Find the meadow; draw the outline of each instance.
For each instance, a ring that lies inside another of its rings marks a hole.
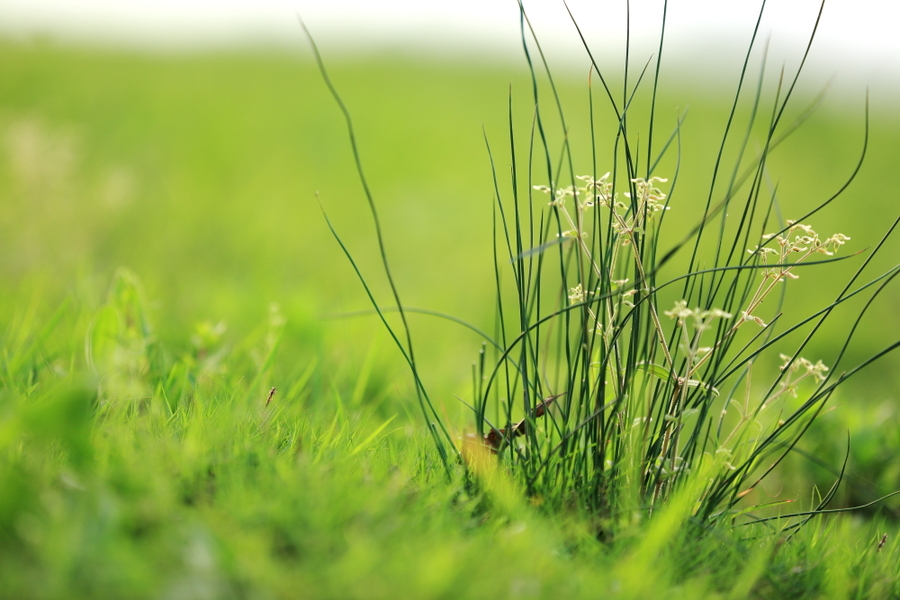
[[[324,209],[385,307],[392,304],[342,118],[310,56],[260,50],[171,55],[79,48],[38,41],[0,44],[0,348],[0,596],[11,598],[368,598],[711,597],[886,598],[900,595],[895,497],[855,513],[819,516],[799,530],[719,528],[698,538],[677,509],[623,527],[613,539],[602,539],[594,516],[575,507],[543,506],[502,472],[479,485],[459,466],[447,474],[418,410],[412,381],[322,216]],[[492,255],[494,187],[485,138],[504,149],[511,85],[515,125],[529,131],[531,79],[523,66],[419,59],[389,54],[325,56],[330,73],[352,115],[365,171],[378,206],[393,271],[405,305],[449,313],[490,331],[496,309]],[[845,384],[754,500],[790,513],[813,507],[835,481],[851,440],[844,479],[827,508],[863,505],[900,488],[896,356],[888,355]],[[864,92],[834,91],[772,157],[768,170],[780,203],[802,214],[842,187],[859,160],[866,134]],[[847,255],[874,246],[897,215],[893,180],[900,124],[887,99],[872,99],[865,162],[846,193],[815,218],[816,230],[848,234]],[[678,210],[704,195],[730,102],[728,87],[709,88],[673,72],[661,80],[660,127],[666,137],[685,108],[678,193],[666,218],[675,232],[695,224],[697,208]],[[454,396],[469,398],[481,338],[451,322],[418,314],[409,316],[422,378],[456,437],[472,431],[471,414]],[[808,314],[829,303],[863,259],[854,257],[805,272],[783,304],[785,313]],[[897,341],[899,291],[894,285],[871,306],[846,355],[851,366]],[[827,361],[834,356],[862,302],[844,304],[803,355]],[[565,70],[556,81],[571,122],[587,122],[586,78]],[[893,268],[898,244],[892,239],[871,267],[878,272]],[[822,81],[801,90],[791,114],[802,115]],[[572,145],[584,152],[591,143],[585,128],[572,127]],[[510,159],[499,149],[494,157],[502,173]]]

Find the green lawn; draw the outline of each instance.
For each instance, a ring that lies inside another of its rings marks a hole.
[[[894,515],[896,498],[854,518],[821,517],[791,539],[722,531],[696,541],[678,507],[610,542],[599,542],[591,514],[543,509],[525,498],[500,469],[487,486],[473,486],[458,470],[446,478],[415,404],[410,377],[374,317],[334,317],[369,307],[361,287],[326,227],[317,196],[385,305],[391,304],[343,122],[310,58],[261,51],[167,56],[4,42],[0,50],[0,598],[226,598],[851,597],[884,598],[900,595]],[[493,188],[482,125],[505,176],[508,92],[512,81],[515,122],[527,132],[531,120],[530,81],[525,70],[498,65],[414,60],[396,55],[350,56],[324,49],[331,73],[355,120],[365,170],[379,206],[394,273],[406,304],[448,312],[490,330],[494,312],[491,231]],[[858,505],[900,488],[893,456],[898,450],[898,358],[889,356],[843,388],[793,459],[778,474],[764,502],[791,496],[805,507],[814,502],[812,485],[828,486],[843,457],[848,428],[854,437],[848,478],[833,505]],[[864,91],[839,90],[772,156],[769,175],[787,219],[804,212],[839,189],[858,161],[864,137]],[[848,254],[874,245],[896,216],[895,168],[900,122],[885,99],[873,99],[867,161],[846,194],[815,218],[816,230],[849,234]],[[680,182],[669,218],[678,232],[695,223],[728,109],[727,86],[708,90],[670,73],[659,101],[660,138],[672,131],[680,108],[690,107],[684,127]],[[467,395],[480,339],[443,320],[412,318],[424,380],[460,434],[472,421],[453,395]],[[897,340],[900,289],[895,286],[872,308],[848,353],[852,365]],[[836,283],[812,270],[789,294],[789,309],[807,313],[829,303],[861,258],[832,265]],[[586,82],[568,75],[558,82],[571,124],[585,123]],[[806,354],[824,359],[832,356],[859,304],[848,307]],[[585,126],[571,126],[572,144],[585,156],[590,144]],[[872,271],[891,267],[900,249],[894,239]],[[792,107],[800,115],[817,86],[813,82]],[[597,120],[614,132],[604,112]]]

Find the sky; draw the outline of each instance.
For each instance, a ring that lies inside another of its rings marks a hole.
[[[306,48],[296,17],[300,14],[320,43],[330,50],[364,51],[386,47],[420,54],[491,56],[500,59],[519,56],[518,6],[513,0],[241,0],[0,0],[0,33],[26,38],[38,35],[102,44],[148,47],[166,51],[180,51],[198,48],[254,44]],[[842,83],[900,86],[900,35],[895,34],[900,18],[900,3],[886,0],[826,0],[810,67]],[[668,0],[667,51],[676,58],[737,61],[752,32],[762,0]],[[815,22],[821,0],[768,0],[760,30],[762,40],[770,40],[770,57],[789,65],[797,62]],[[568,0],[568,5],[594,49],[613,57],[624,47],[626,0]],[[580,43],[562,0],[524,0],[525,7],[544,45],[557,56],[580,56]],[[634,56],[650,58],[659,34],[663,0],[632,0],[630,17]]]

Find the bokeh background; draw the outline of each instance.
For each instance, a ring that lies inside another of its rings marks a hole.
[[[505,148],[508,96],[512,93],[516,121],[525,133],[531,116],[530,82],[518,41],[518,14],[515,2],[317,2],[268,4],[233,2],[70,2],[4,0],[0,13],[0,327],[26,314],[47,315],[66,298],[89,310],[101,305],[117,268],[128,267],[143,283],[157,337],[172,348],[188,347],[198,335],[215,335],[234,345],[267,323],[273,303],[286,315],[288,331],[281,361],[317,361],[337,380],[346,380],[366,364],[373,396],[409,403],[407,377],[375,318],[345,316],[368,307],[363,291],[324,223],[324,208],[368,276],[380,301],[390,304],[343,122],[314,65],[296,16],[303,15],[355,120],[364,166],[381,211],[390,258],[405,303],[459,316],[488,330],[494,313],[491,250],[492,183],[484,132],[497,152],[501,175],[509,161]],[[870,103],[869,153],[854,185],[812,223],[825,235],[839,230],[853,238],[851,252],[873,246],[899,211],[894,180],[900,148],[900,121],[895,108],[900,87],[900,47],[890,28],[900,9],[872,1],[834,0],[825,7],[817,40],[789,113],[795,118],[826,85],[829,92],[811,119],[772,158],[769,176],[787,218],[806,211],[838,190],[853,170],[863,146],[867,89]],[[681,181],[672,201],[671,222],[677,230],[692,225],[707,188],[741,60],[755,23],[756,3],[672,2],[658,116],[666,132],[685,111]],[[826,480],[844,451],[844,430],[854,431],[854,482],[844,500],[851,503],[900,487],[900,473],[891,464],[897,441],[898,360],[890,356],[847,387],[803,450],[819,462],[799,461],[796,471]],[[576,149],[587,150],[586,60],[561,2],[526,3],[562,91]],[[448,323],[418,316],[412,320],[426,379],[452,412],[467,387],[479,339]],[[759,33],[769,44],[765,91],[773,97],[780,68],[795,71],[818,12],[817,1],[771,2]],[[624,59],[624,7],[574,1],[569,4],[604,67],[617,74]],[[898,339],[900,292],[895,286],[871,310],[849,353],[850,366]],[[790,309],[801,315],[828,304],[861,260],[857,258],[805,276],[787,296]],[[633,2],[631,67],[639,69],[656,50],[662,2]],[[860,303],[837,313],[833,324],[807,352],[813,360],[832,357]],[[888,269],[900,254],[893,242],[869,272]],[[756,53],[750,75],[757,78],[763,55]]]

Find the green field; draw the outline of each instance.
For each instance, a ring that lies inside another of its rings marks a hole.
[[[895,517],[900,504],[896,497],[852,516],[820,516],[795,536],[744,536],[739,528],[695,540],[676,510],[635,526],[615,541],[600,541],[590,514],[535,506],[504,476],[481,489],[458,472],[446,478],[415,402],[410,376],[375,317],[345,315],[369,308],[364,292],[326,225],[317,197],[385,306],[392,305],[343,121],[310,56],[258,51],[163,56],[4,41],[0,50],[0,598],[229,598],[848,597],[886,598],[900,595]],[[364,57],[325,51],[332,76],[354,118],[365,171],[378,204],[393,270],[405,304],[451,313],[489,331],[495,311],[491,224],[494,193],[485,133],[502,177],[508,168],[507,113],[511,84],[515,125],[527,133],[531,119],[530,78],[523,68],[377,54]],[[851,435],[848,475],[829,508],[860,505],[900,488],[897,356],[890,355],[844,385],[758,501],[792,498],[805,509],[833,482]],[[773,154],[767,173],[786,218],[804,213],[840,189],[858,162],[865,132],[864,90],[833,90],[812,117]],[[676,73],[663,76],[658,112],[661,139],[668,136],[685,107],[679,189],[672,197],[672,231],[685,231],[696,222],[728,111],[732,81],[707,89]],[[852,186],[814,220],[817,231],[850,235],[847,254],[875,246],[898,213],[894,177],[900,124],[889,99],[873,98],[866,160]],[[418,315],[410,317],[423,379],[458,434],[473,426],[455,395],[467,397],[480,338],[449,322]],[[870,309],[845,359],[852,366],[898,340],[900,291],[895,284]],[[856,257],[806,274],[788,294],[785,313],[806,314],[828,304],[864,258]],[[581,172],[590,172],[585,80],[567,72],[558,82]],[[862,304],[836,310],[835,320],[804,354],[829,361]],[[801,114],[823,82],[809,78],[790,109],[790,119]],[[894,239],[872,265],[872,276],[893,266],[900,247]],[[599,112],[600,128],[615,132],[607,114]],[[660,168],[675,171],[671,157]]]

